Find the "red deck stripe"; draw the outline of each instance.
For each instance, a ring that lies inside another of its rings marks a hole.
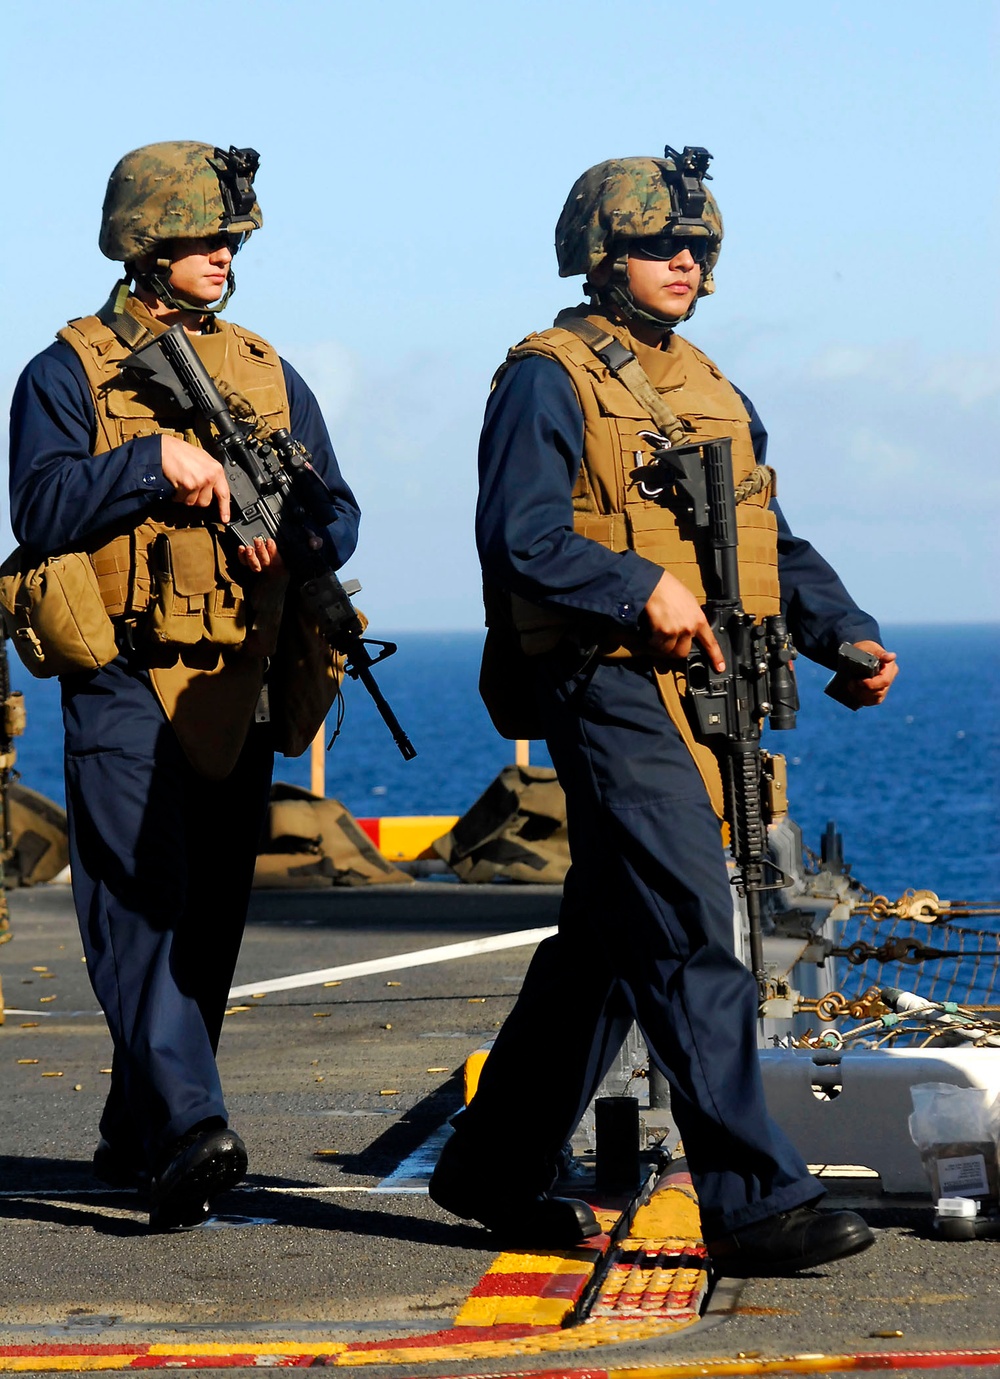
[[[360,818],[355,821],[368,836],[377,848],[379,846],[381,818]]]
[[[535,1272],[511,1273],[486,1273],[470,1292],[469,1297],[552,1297],[575,1296],[577,1291],[589,1281],[591,1274],[590,1270],[569,1274],[552,1274]]]

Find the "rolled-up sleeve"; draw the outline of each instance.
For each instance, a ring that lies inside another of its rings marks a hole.
[[[537,603],[609,618],[620,626],[634,627],[663,570],[631,551],[614,552],[574,531],[572,494],[583,454],[584,420],[574,389],[564,369],[557,362],[537,356],[517,361],[504,371],[488,402],[479,451],[480,486],[476,522],[477,545],[485,577],[501,587]]]

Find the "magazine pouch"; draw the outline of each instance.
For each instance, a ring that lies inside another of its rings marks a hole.
[[[155,597],[150,611],[149,634],[154,642],[168,646],[192,646],[205,639],[215,645],[228,646],[239,645],[245,637],[246,623],[242,598],[222,567],[215,534],[206,526],[189,526],[162,531],[154,540],[151,553],[151,572]]]

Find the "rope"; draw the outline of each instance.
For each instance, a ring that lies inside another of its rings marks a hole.
[[[754,495],[773,487],[775,478],[774,470],[769,466],[757,465],[751,472],[735,489],[735,501],[737,505]]]

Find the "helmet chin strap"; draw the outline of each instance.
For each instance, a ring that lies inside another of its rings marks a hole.
[[[158,259],[153,269],[146,272],[135,272],[136,283],[145,290],[155,295],[165,305],[177,310],[207,315],[220,313],[229,301],[236,289],[236,278],[231,266],[227,272],[226,291],[219,301],[211,305],[191,301],[175,293],[170,284],[170,261],[166,259]]]
[[[603,286],[599,287],[587,281],[584,289],[595,305],[605,310],[609,309],[620,315],[627,321],[638,321],[652,326],[668,334],[683,321],[689,320],[695,311],[696,297],[683,318],[668,318],[638,305],[633,298],[628,276],[628,253],[619,256],[613,263],[609,281]]]

